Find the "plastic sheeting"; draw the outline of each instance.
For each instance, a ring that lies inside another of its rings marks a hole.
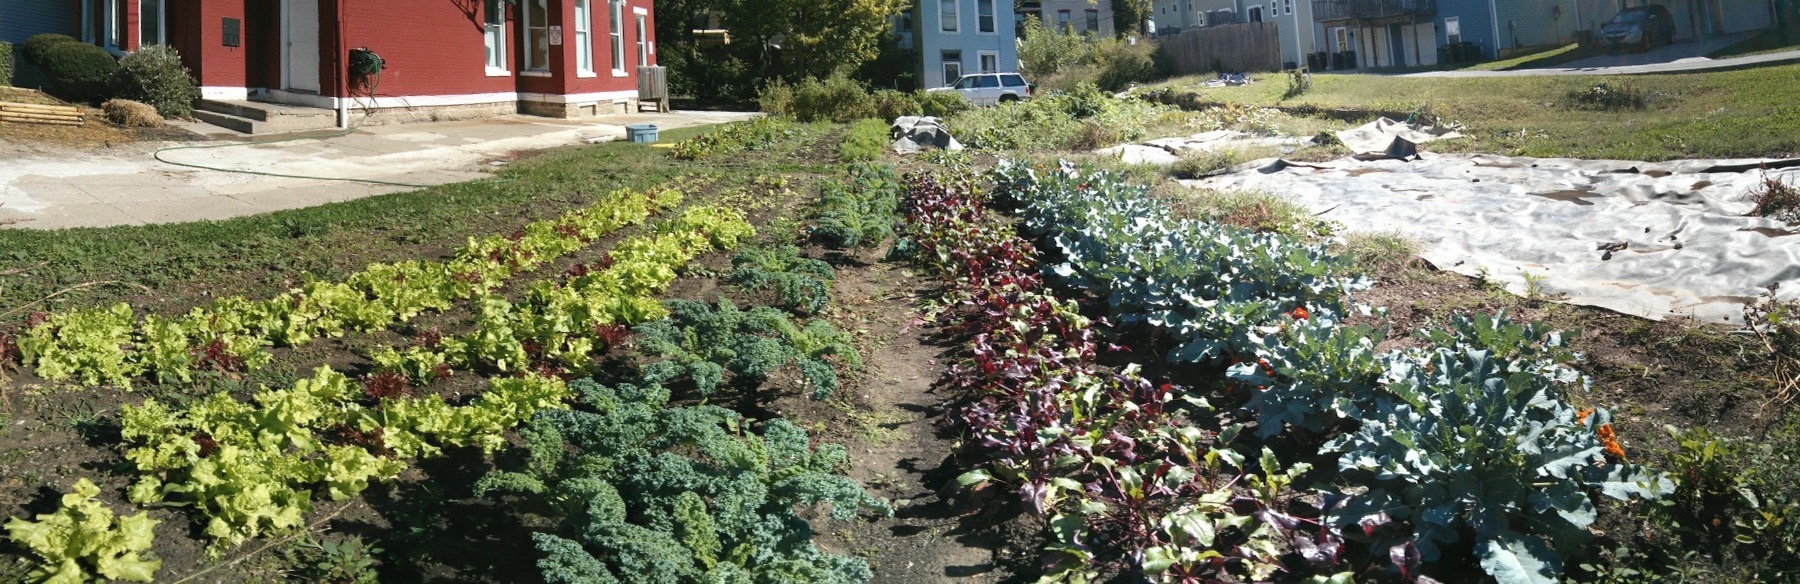
[[[953,151],[958,151],[964,148],[949,132],[937,117],[902,116],[896,119],[891,125],[890,136],[895,140],[892,145],[895,151],[902,154],[914,154],[929,148],[938,148]]]
[[[1260,137],[1236,130],[1217,130],[1181,137],[1154,139],[1138,144],[1126,144],[1098,150],[1098,154],[1114,156],[1129,164],[1146,164],[1169,165],[1179,160],[1182,156],[1192,152],[1238,149],[1249,147],[1272,147],[1283,153],[1290,152],[1306,144],[1307,139],[1288,137]]]
[[[1364,159],[1387,158],[1410,158],[1418,155],[1417,145],[1434,140],[1461,137],[1459,133],[1446,129],[1401,122],[1382,117],[1370,123],[1353,129],[1336,132],[1335,136],[1358,157]]]
[[[1681,317],[1742,323],[1742,306],[1755,300],[1771,283],[1782,283],[1780,298],[1800,298],[1800,228],[1770,218],[1744,217],[1754,206],[1747,196],[1767,175],[1800,186],[1800,161],[1693,160],[1652,163],[1622,161],[1518,158],[1489,155],[1426,155],[1416,161],[1343,159],[1323,164],[1301,164],[1272,159],[1238,172],[1182,183],[1191,187],[1276,192],[1353,231],[1401,233],[1422,243],[1422,257],[1440,268],[1489,279],[1516,293],[1525,293],[1529,273],[1541,293],[1566,296],[1566,301],[1654,319]]]

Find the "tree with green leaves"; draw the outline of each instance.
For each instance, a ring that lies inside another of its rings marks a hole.
[[[1111,0],[1115,35],[1122,38],[1132,35],[1142,35],[1145,22],[1149,19],[1152,9],[1151,0]]]
[[[891,30],[890,18],[909,5],[908,0],[718,0],[718,6],[725,25],[735,38],[758,48],[766,76],[796,79],[807,76],[823,77],[839,70],[851,70],[877,57]]]

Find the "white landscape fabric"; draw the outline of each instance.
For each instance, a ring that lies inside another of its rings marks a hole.
[[[1761,170],[1757,160],[1688,160],[1659,163],[1596,160],[1519,158],[1490,155],[1425,155],[1418,161],[1343,159],[1313,166],[1270,159],[1254,168],[1182,184],[1213,189],[1262,191],[1282,195],[1355,232],[1399,232],[1422,243],[1422,256],[1437,267],[1473,276],[1484,275],[1518,293],[1526,290],[1526,273],[1537,279],[1542,293],[1566,295],[1568,301],[1650,318],[1684,317],[1742,323],[1742,306],[1779,281],[1782,299],[1800,298],[1800,229],[1773,219],[1745,216],[1754,206],[1747,196],[1767,175],[1800,187],[1800,168]],[[1620,242],[1627,247],[1609,253],[1598,248]]]

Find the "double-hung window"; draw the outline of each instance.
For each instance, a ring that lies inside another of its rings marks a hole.
[[[983,33],[996,33],[995,0],[977,0],[978,14],[978,32]]]
[[[623,16],[624,4],[622,0],[610,0],[609,7],[609,35],[612,60],[612,68],[615,76],[625,75],[626,69],[623,34],[624,20]]]
[[[486,71],[488,75],[504,75],[508,73],[507,40],[505,21],[505,7],[502,0],[485,0],[484,37],[486,49]]]
[[[634,30],[637,59],[636,64],[641,67],[650,65],[650,51],[649,36],[647,28],[647,14],[642,11],[634,11],[635,26]]]
[[[574,41],[576,45],[577,76],[595,76],[591,31],[592,21],[590,0],[573,0],[574,8]]]
[[[1086,32],[1098,34],[1099,29],[1099,10],[1091,8],[1085,10],[1086,24]]]
[[[940,0],[941,32],[954,33],[959,32],[959,10],[958,5],[961,0]]]
[[[524,71],[545,72],[549,70],[550,45],[547,0],[524,0],[521,4],[525,26]]]

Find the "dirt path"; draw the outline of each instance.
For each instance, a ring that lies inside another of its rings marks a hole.
[[[842,310],[833,320],[856,334],[865,350],[865,363],[853,393],[834,403],[809,405],[792,402],[782,405],[809,410],[785,414],[821,423],[820,441],[844,444],[853,459],[849,475],[894,505],[894,517],[849,525],[827,521],[815,522],[821,547],[866,559],[875,572],[874,583],[1003,582],[1011,571],[998,564],[995,551],[1006,541],[1004,519],[950,497],[958,470],[948,457],[955,447],[953,436],[944,436],[935,428],[948,397],[933,390],[949,355],[918,318],[915,301],[936,291],[923,286],[923,279],[898,263],[879,261],[881,253],[872,253],[841,264],[834,290]]]

